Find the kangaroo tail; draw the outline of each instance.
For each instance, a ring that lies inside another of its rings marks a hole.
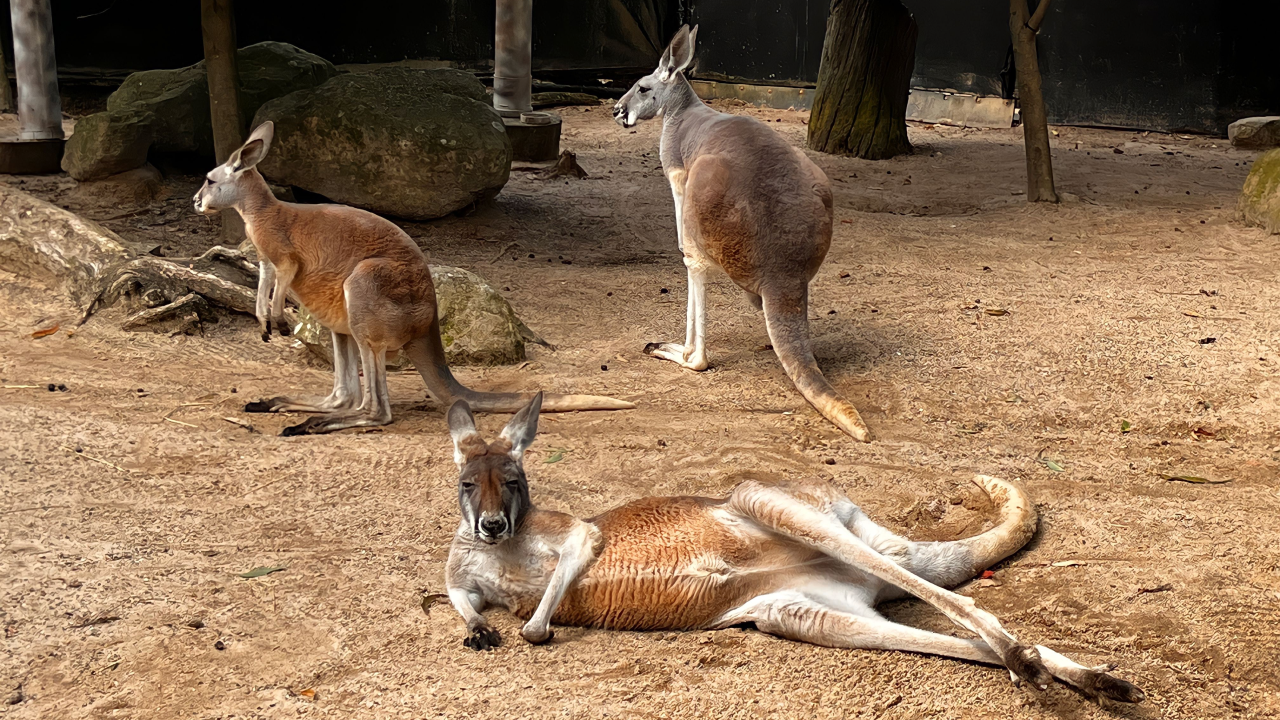
[[[974,577],[984,570],[1016,552],[1026,544],[1035,533],[1038,517],[1033,504],[1021,482],[1004,480],[979,474],[973,481],[998,507],[999,519],[995,527],[977,535],[955,541],[913,543],[912,571],[939,586],[951,587]]]
[[[854,406],[837,393],[823,375],[812,354],[807,313],[807,286],[797,293],[762,292],[763,308],[768,333],[776,353],[787,374],[807,401],[825,417],[854,439],[865,442],[870,440],[870,432]]]
[[[457,381],[447,364],[437,319],[425,334],[409,342],[404,349],[415,365],[433,396],[447,408],[456,399],[465,399],[473,410],[484,412],[516,412],[529,403],[535,393],[490,393],[471,390]],[[541,411],[556,412],[634,409],[634,403],[602,396],[545,393]]]

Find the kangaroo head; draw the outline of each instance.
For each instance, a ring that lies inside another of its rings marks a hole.
[[[642,121],[654,118],[663,110],[674,89],[680,86],[683,78],[681,74],[692,62],[697,31],[697,25],[691,29],[685,24],[677,33],[661,57],[657,69],[652,73],[638,80],[614,106],[613,112],[616,122],[629,129]]]
[[[500,543],[513,535],[531,506],[527,480],[523,467],[523,454],[535,438],[543,396],[540,392],[516,414],[493,443],[487,443],[478,433],[470,407],[465,400],[458,400],[449,409],[447,417],[455,449],[455,460],[460,470],[458,481],[458,498],[464,526],[476,537],[488,544]]]
[[[246,142],[229,156],[226,162],[207,173],[205,182],[193,199],[195,211],[202,214],[214,214],[221,210],[233,207],[244,195],[244,185],[249,181],[249,175],[257,173],[251,169],[266,156],[273,137],[273,122],[267,121],[253,130]]]

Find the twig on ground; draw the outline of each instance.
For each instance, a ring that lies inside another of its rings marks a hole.
[[[109,461],[95,457],[64,444],[61,448],[79,457],[106,465],[127,474],[132,474],[132,471],[124,468]]]
[[[188,427],[194,428],[198,428],[199,426],[178,420],[168,417],[164,417],[163,420],[176,424]]]
[[[0,515],[14,514],[16,513],[32,511],[39,511],[53,509],[63,509],[73,507],[70,505],[46,505],[42,506],[35,506],[19,508],[4,511],[0,511]]]
[[[223,420],[230,423],[237,425],[247,430],[251,433],[261,433],[255,427],[250,424],[231,417],[224,417]]]

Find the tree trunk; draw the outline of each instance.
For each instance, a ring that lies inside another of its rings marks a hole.
[[[201,24],[210,100],[211,118],[217,164],[223,163],[244,141],[244,121],[240,111],[239,82],[236,60],[236,49],[234,19],[231,0],[201,0]],[[222,230],[222,243],[237,244],[244,238],[243,222],[235,210],[225,210],[221,212]]]
[[[1029,15],[1027,0],[1010,0],[1010,13],[1009,20],[1016,71],[1016,79],[1026,155],[1027,177],[1027,198],[1029,202],[1059,202],[1054,185],[1046,110],[1043,100],[1041,76],[1038,65],[1036,35],[1051,0],[1041,0],[1034,15]]]
[[[9,82],[8,75],[8,64],[6,54],[1,46],[0,49],[0,112],[7,113],[16,113],[16,105],[12,87]]]
[[[14,44],[14,62],[18,93],[19,137],[24,140],[61,139],[64,135],[57,72],[50,0],[10,0],[11,22]]]
[[[899,0],[832,0],[826,31],[816,92],[809,123],[808,144],[811,149],[834,154],[851,155],[866,159],[884,159],[911,151],[906,131],[905,117],[917,35],[917,26],[911,13]]]

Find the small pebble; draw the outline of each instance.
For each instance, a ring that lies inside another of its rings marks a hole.
[[[64,384],[58,384],[57,386],[57,390],[62,392],[66,392],[68,389],[66,385]]]
[[[608,297],[612,297],[613,295],[613,293],[611,292],[607,292],[606,295]]]
[[[833,458],[827,458],[823,461],[827,465],[835,465],[837,461]]]
[[[56,384],[50,382],[47,386],[47,390],[50,392],[54,392],[58,389],[57,388]]]
[[[661,288],[660,290],[660,294],[668,294],[669,292],[670,291],[666,288]]]
[[[220,651],[225,650],[226,646],[222,640],[219,640],[214,643],[214,648]]]
[[[608,370],[608,366],[604,364],[600,365],[601,371],[606,371]]]
[[[237,388],[234,387],[230,389],[230,392],[233,394],[237,393]]]
[[[187,626],[193,629],[201,629],[205,627],[205,623],[201,619],[197,618],[188,622]]]

